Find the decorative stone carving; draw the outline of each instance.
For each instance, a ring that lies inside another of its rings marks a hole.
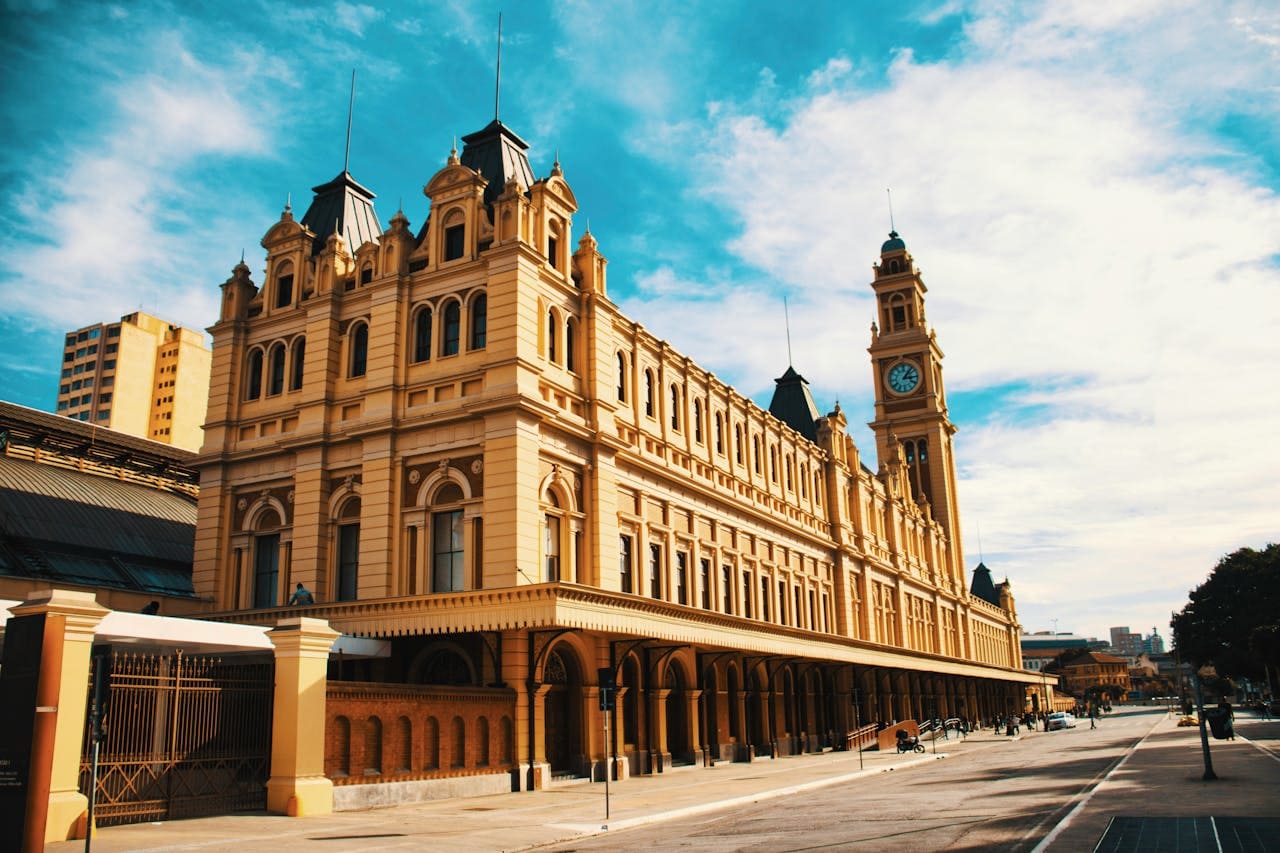
[[[238,510],[242,512],[246,510],[248,506],[248,502],[247,498],[241,497],[237,502],[236,506]]]
[[[422,480],[422,475],[420,471],[416,469],[411,469],[408,475],[408,480],[411,485],[417,485]]]
[[[478,458],[471,463],[470,469],[473,475],[479,475],[483,469],[483,460]]]
[[[288,492],[286,497],[288,504],[293,505],[295,498],[295,491],[291,489]]]

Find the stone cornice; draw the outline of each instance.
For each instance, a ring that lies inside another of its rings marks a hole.
[[[1038,674],[1018,669],[984,664],[727,615],[643,597],[567,583],[547,583],[528,586],[317,605],[304,608],[282,608],[209,614],[204,619],[270,624],[302,613],[327,620],[335,629],[354,636],[382,639],[401,636],[563,628],[649,638],[694,646],[935,673],[1031,683],[1039,680]]]

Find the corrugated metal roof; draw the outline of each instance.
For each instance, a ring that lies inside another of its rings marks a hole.
[[[195,503],[177,494],[65,468],[0,456],[0,574],[30,577],[184,595],[194,594],[191,579],[196,512]]]

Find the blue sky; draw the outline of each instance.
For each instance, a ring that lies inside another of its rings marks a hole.
[[[913,3],[520,3],[505,9],[501,119],[528,140],[536,174],[546,175],[558,151],[566,176],[609,263],[609,292],[634,319],[763,403],[787,362],[781,299],[790,301],[794,361],[825,411],[839,399],[864,456],[871,461],[870,268],[889,224],[884,189],[892,186],[897,226],[924,272],[956,423],[967,558],[1012,579],[1024,628],[1104,635],[1111,624],[1159,630],[1224,552],[1280,539],[1277,370],[1280,354],[1280,14],[1270,2],[946,2]],[[60,3],[4,3],[10,37],[4,55],[0,289],[0,399],[49,410],[56,394],[62,331],[142,309],[192,328],[212,324],[220,285],[244,250],[255,271],[263,265],[259,241],[291,193],[296,210],[341,169],[350,69],[359,69],[350,171],[375,193],[384,226],[400,203],[416,228],[428,207],[421,188],[444,162],[453,140],[492,119],[496,3]]]

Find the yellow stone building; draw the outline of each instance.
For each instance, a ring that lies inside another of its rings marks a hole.
[[[286,616],[320,617],[345,634],[390,640],[390,657],[330,664],[325,767],[334,783],[490,775],[518,789],[546,785],[553,776],[662,772],[673,764],[755,759],[850,745],[850,734],[869,724],[1022,711],[1025,687],[1040,678],[1021,669],[1018,620],[1007,584],[994,600],[969,593],[961,546],[953,448],[938,342],[925,317],[925,284],[897,233],[882,246],[871,284],[879,306],[869,345],[879,470],[864,466],[840,409],[820,415],[801,375],[788,368],[767,412],[620,311],[607,293],[606,260],[590,232],[574,236],[577,201],[559,165],[535,179],[522,139],[497,120],[470,136],[425,185],[431,215],[416,232],[401,211],[382,229],[369,192],[346,172],[320,187],[301,222],[287,209],[265,235],[266,271],[260,287],[243,261],[222,287],[201,472],[193,584],[229,620],[273,625]],[[616,704],[604,739],[601,687]],[[300,584],[315,600],[284,610]]]
[[[199,331],[182,328],[142,312],[122,316],[119,322],[84,327],[66,334],[56,412],[67,417],[192,451],[199,450],[204,442],[202,429],[208,399],[211,353]]]

